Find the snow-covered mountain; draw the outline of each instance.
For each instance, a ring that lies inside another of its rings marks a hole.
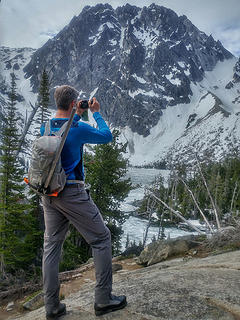
[[[75,86],[81,93],[82,97],[96,96],[102,104],[102,113],[112,126],[120,128],[123,141],[128,140],[130,162],[137,165],[166,160],[190,161],[195,152],[214,158],[222,157],[237,147],[240,136],[238,125],[240,94],[240,61],[224,48],[220,42],[200,31],[184,16],[179,16],[171,10],[154,4],[148,7],[140,8],[128,5],[114,9],[108,4],[100,4],[93,7],[88,6],[59,33],[38,50],[1,48],[1,56],[0,103],[2,104],[9,85],[9,74],[13,68],[19,79],[19,99],[28,102],[28,99],[35,99],[41,73],[44,67],[49,72],[52,87],[65,83]]]
[[[25,78],[25,74],[23,70],[24,66],[29,63],[32,55],[35,51],[35,49],[29,48],[16,48],[0,47],[0,103],[0,120],[4,107],[8,100],[8,94],[10,91],[10,87],[11,79],[10,75],[13,71],[16,77],[17,96],[17,100],[18,108],[20,112],[24,117],[27,112],[31,110],[29,102],[34,104],[36,100],[36,94],[32,90],[30,84],[30,80]]]

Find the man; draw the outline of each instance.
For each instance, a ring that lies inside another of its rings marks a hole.
[[[55,91],[54,96],[57,107],[55,118],[51,119],[51,131],[56,131],[69,119],[73,106],[77,106],[76,112],[61,155],[62,166],[68,176],[66,185],[56,198],[45,196],[42,199],[44,212],[45,226],[44,243],[43,266],[43,286],[46,315],[46,319],[56,319],[60,316],[66,313],[66,305],[59,302],[59,291],[60,287],[58,275],[59,262],[63,243],[68,230],[69,222],[72,223],[85,239],[92,246],[95,269],[96,279],[95,296],[95,314],[99,315],[124,308],[127,304],[125,296],[115,296],[111,294],[112,288],[112,270],[111,241],[110,232],[106,226],[98,209],[92,200],[88,191],[84,187],[83,152],[83,144],[88,143],[97,144],[110,142],[112,139],[112,135],[107,125],[99,113],[101,107],[95,97],[91,104],[89,101],[89,107],[98,126],[98,130],[85,123],[79,121],[82,114],[85,110],[81,108],[81,101],[77,102],[78,92],[73,88],[66,85],[58,87]],[[44,127],[41,127],[41,134],[44,134]]]

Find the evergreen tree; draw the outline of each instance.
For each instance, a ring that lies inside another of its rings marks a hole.
[[[125,221],[124,214],[119,208],[121,203],[127,196],[131,188],[130,179],[124,179],[127,168],[127,160],[122,157],[126,150],[127,145],[118,142],[119,135],[119,131],[115,130],[113,132],[113,140],[111,143],[98,145],[93,148],[95,154],[91,160],[86,163],[87,172],[85,181],[91,185],[91,196],[98,207],[104,219],[112,234],[113,253],[118,253],[120,248],[120,240],[122,232],[121,224]]]
[[[49,78],[48,74],[44,68],[41,77],[39,92],[38,97],[38,102],[37,102],[39,105],[38,110],[35,117],[37,121],[35,121],[38,125],[36,129],[37,129],[36,135],[39,136],[40,134],[40,128],[44,122],[45,123],[48,120],[51,114],[48,108],[49,108],[49,100],[50,102],[49,93],[50,87]]]
[[[41,78],[38,96],[38,102],[39,106],[35,116],[35,123],[37,124],[35,134],[36,137],[40,136],[40,129],[43,124],[49,119],[51,114],[48,109],[50,100],[49,95],[50,86],[48,74],[44,68],[42,73]],[[42,206],[40,204],[40,196],[35,193],[31,190],[29,190],[29,194],[31,210],[32,215],[34,215],[36,220],[36,228],[38,229],[39,237],[38,243],[38,247],[41,247],[43,242],[43,238],[44,222]],[[37,255],[36,260],[40,263],[42,256],[39,250]]]
[[[63,245],[63,253],[62,258],[60,264],[60,271],[70,270],[75,268],[79,266],[81,264],[86,262],[91,256],[91,251],[90,247],[85,240],[79,233],[72,225],[70,225],[69,232],[69,234]]]
[[[129,236],[129,234],[127,234],[126,242],[125,247],[126,250],[129,246],[130,241]]]
[[[11,90],[9,94],[9,102],[6,106],[4,112],[4,119],[5,125],[2,134],[1,146],[2,154],[0,158],[1,165],[0,174],[0,248],[0,270],[3,275],[7,272],[13,272],[21,268],[25,268],[33,261],[35,254],[35,235],[32,228],[35,222],[34,218],[27,212],[28,206],[24,200],[25,196],[24,194],[23,171],[16,156],[16,151],[18,147],[19,139],[18,127],[20,119],[16,107],[16,78],[13,72],[11,75]]]

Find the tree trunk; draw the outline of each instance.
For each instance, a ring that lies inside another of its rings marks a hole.
[[[209,222],[199,206],[193,193],[186,183],[182,178],[179,178],[187,189],[191,196],[197,208],[202,216],[204,220],[211,232],[212,233],[214,232]]]
[[[202,172],[201,166],[197,157],[196,155],[196,159],[199,170],[201,176],[207,191],[209,196],[210,200],[211,201],[215,216],[218,229],[222,228],[221,227],[218,214],[217,209],[211,194],[207,183],[205,178]]]
[[[164,201],[157,197],[154,193],[150,192],[150,195],[153,197],[161,203],[172,212],[179,218],[189,225],[189,226],[200,234],[204,234],[204,232],[203,232],[199,229],[193,225],[180,214],[179,211],[177,211],[168,206]]]
[[[147,204],[147,212],[149,213],[148,218],[148,222],[145,233],[143,240],[143,247],[145,247],[146,242],[149,228],[150,226],[153,210],[155,206],[156,202],[154,199],[153,203],[150,203],[151,198],[149,196]]]
[[[236,180],[235,185],[232,198],[231,203],[230,210],[231,215],[232,213],[233,206],[235,195],[236,195],[236,191],[238,186],[238,180],[237,182]]]
[[[25,126],[22,133],[16,154],[16,158],[17,158],[20,152],[24,141],[27,133],[29,129],[35,115],[39,106],[36,103],[34,107],[30,101],[30,104],[33,110],[32,111],[27,121],[26,122]]]

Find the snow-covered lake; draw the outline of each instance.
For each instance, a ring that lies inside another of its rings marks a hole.
[[[131,190],[128,196],[122,204],[121,210],[127,213],[134,211],[137,209],[132,203],[135,200],[140,200],[144,198],[145,187],[149,186],[155,179],[161,175],[166,180],[170,172],[167,170],[150,169],[140,168],[136,168],[129,168],[127,173],[127,177],[130,177],[133,185],[142,185],[134,190]],[[123,225],[124,234],[122,236],[122,250],[126,249],[125,248],[126,240],[128,234],[130,242],[135,240],[137,245],[141,241],[143,241],[143,237],[145,233],[148,222],[147,220],[138,218],[136,217],[130,216]],[[190,234],[196,234],[196,232],[189,232],[175,228],[165,228],[164,230],[166,237],[174,238]],[[159,228],[155,226],[150,226],[148,232],[147,243],[150,243],[154,235],[157,237]]]

